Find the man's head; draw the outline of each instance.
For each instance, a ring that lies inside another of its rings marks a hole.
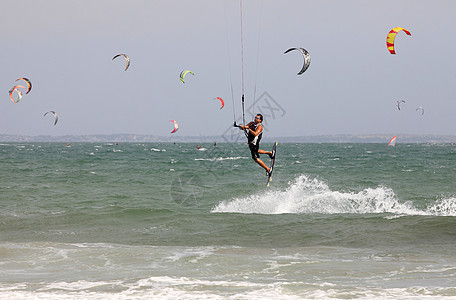
[[[263,115],[261,114],[257,114],[255,117],[255,123],[261,123],[263,120]]]

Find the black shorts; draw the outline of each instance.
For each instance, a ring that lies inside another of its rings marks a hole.
[[[249,143],[249,147],[251,152],[252,159],[255,160],[259,158],[260,157],[258,152],[259,148],[259,143],[256,144],[256,145]]]

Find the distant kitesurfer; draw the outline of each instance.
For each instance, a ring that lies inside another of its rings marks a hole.
[[[263,126],[262,124],[263,118],[262,114],[257,114],[254,119],[254,121],[250,122],[246,125],[234,125],[244,130],[248,130],[248,136],[247,136],[249,148],[250,148],[252,159],[262,167],[266,170],[268,176],[271,170],[263,161],[259,159],[259,154],[268,154],[271,159],[276,155],[271,151],[267,151],[259,149],[259,144],[262,137],[263,131]]]
[[[198,145],[195,147],[199,150],[201,147],[202,146]]]

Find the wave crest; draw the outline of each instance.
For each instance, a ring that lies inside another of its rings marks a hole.
[[[348,192],[332,191],[324,181],[304,175],[301,175],[293,181],[289,182],[289,186],[283,191],[277,190],[221,202],[213,208],[211,212],[218,213],[222,212],[241,213],[272,214],[299,213],[344,214],[350,214],[389,213],[411,215],[456,215],[456,201],[454,198],[442,200],[424,211],[414,207],[410,201],[403,203],[399,202],[393,190],[389,188],[382,186],[375,188],[367,188],[358,192]]]

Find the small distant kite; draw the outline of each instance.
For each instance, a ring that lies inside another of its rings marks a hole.
[[[194,73],[192,71],[188,70],[183,70],[180,74],[180,81],[181,79],[182,83],[185,83],[184,79],[185,79],[186,74],[190,73],[190,74],[194,75]]]
[[[173,122],[174,128],[172,132],[170,133],[174,133],[177,132],[179,128],[179,124],[176,122],[178,121],[172,120],[169,121]]]
[[[400,27],[395,27],[388,33],[386,42],[387,46],[387,48],[391,54],[396,54],[394,46],[395,40],[396,35],[401,31],[404,31],[407,35],[411,36],[411,35],[410,31]]]
[[[397,137],[395,136],[392,138],[391,138],[388,144],[388,146],[395,146],[396,144]]]
[[[297,74],[297,75],[301,75],[302,74],[307,70],[310,65],[311,59],[309,52],[303,48],[299,47],[295,47],[297,48],[291,48],[284,52],[284,54],[294,50],[297,50],[301,52],[304,58],[304,63],[302,68]]]
[[[424,115],[424,108],[420,106],[421,107],[416,108],[416,111],[421,110],[422,111],[421,115]]]
[[[20,78],[15,81],[21,80],[25,81],[27,84],[27,89],[26,94],[27,94],[31,91],[32,85],[31,81],[27,78],[23,77],[24,78]]]
[[[45,113],[44,116],[46,116],[47,114],[51,114],[54,116],[55,122],[54,120],[54,125],[56,125],[58,121],[58,116],[56,112],[54,111],[49,111]]]
[[[405,100],[397,100],[397,104],[396,105],[398,109],[399,111],[400,109],[400,103],[405,103]]]
[[[22,93],[19,89],[19,88],[23,88],[26,89],[25,87],[20,85],[17,85],[15,86],[8,91],[11,100],[15,103],[19,102],[22,98],[23,94]],[[16,101],[13,96],[14,91],[16,91],[18,95],[18,99]]]
[[[128,55],[124,54],[119,54],[115,55],[112,59],[113,60],[120,56],[121,56],[125,59],[126,63],[126,66],[124,71],[125,71],[129,68],[130,64],[130,57],[129,59]]]
[[[221,110],[224,106],[224,101],[221,97],[217,97],[213,99],[215,100],[219,100],[221,103],[221,107],[220,108]]]

